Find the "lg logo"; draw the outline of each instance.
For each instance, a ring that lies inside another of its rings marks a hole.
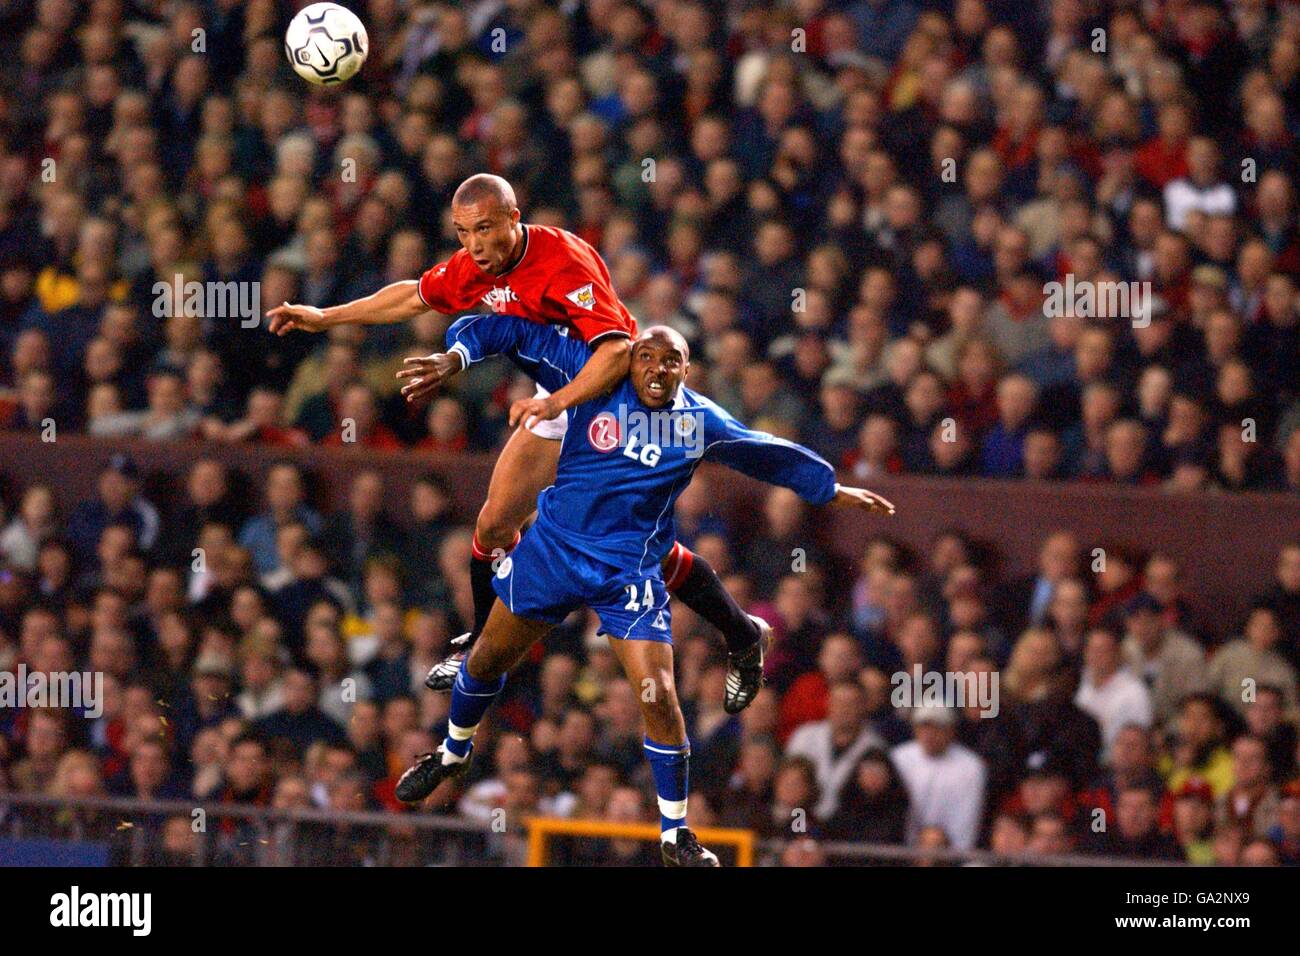
[[[608,412],[603,412],[593,418],[588,428],[588,441],[598,452],[605,453],[612,451],[620,445],[624,444],[623,455],[632,460],[649,467],[657,465],[662,455],[662,448],[659,444],[641,441],[634,433],[628,435],[625,442],[618,418]]]
[[[662,450],[660,446],[652,443],[638,445],[637,439],[633,436],[628,439],[623,455],[628,458],[650,467],[655,466],[661,458]]]

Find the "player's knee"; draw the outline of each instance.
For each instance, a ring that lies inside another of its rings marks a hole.
[[[489,551],[496,548],[507,549],[513,546],[520,523],[508,509],[504,508],[489,498],[479,513],[476,524],[475,533],[479,547]]]
[[[466,661],[466,670],[475,680],[484,681],[496,680],[507,670],[507,666],[500,654],[489,646],[487,642],[480,640],[474,644]]]

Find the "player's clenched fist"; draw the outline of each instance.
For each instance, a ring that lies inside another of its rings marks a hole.
[[[896,510],[894,505],[883,497],[873,492],[861,488],[838,486],[835,495],[831,503],[837,505],[845,505],[869,511],[894,514]]]
[[[401,394],[410,402],[415,402],[429,395],[448,379],[462,369],[462,358],[457,352],[448,352],[419,357],[409,357],[403,360],[404,367],[395,374],[398,379],[411,379],[401,389]]]
[[[512,404],[508,419],[511,428],[522,422],[527,429],[541,421],[550,421],[559,416],[565,409],[560,406],[552,396],[527,398],[517,400]]]
[[[270,332],[281,336],[292,330],[315,332],[323,331],[327,326],[324,310],[311,306],[286,303],[267,311]]]

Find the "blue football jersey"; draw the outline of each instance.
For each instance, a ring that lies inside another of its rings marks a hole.
[[[667,409],[653,409],[641,402],[628,376],[608,394],[570,409],[554,484],[539,495],[538,519],[576,548],[618,568],[641,573],[658,566],[676,541],[673,506],[701,460],[712,460],[760,480],[789,488],[817,506],[831,501],[837,489],[833,466],[810,450],[764,432],[748,429],[713,401],[683,386]],[[592,353],[584,342],[562,335],[554,328],[509,315],[468,315],[453,323],[447,334],[448,349],[461,355],[466,367],[494,354],[503,354],[552,393],[574,378]]]

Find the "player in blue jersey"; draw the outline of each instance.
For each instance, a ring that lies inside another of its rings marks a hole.
[[[674,685],[669,596],[659,565],[675,541],[673,505],[701,460],[714,460],[758,479],[788,487],[814,505],[837,504],[893,514],[893,505],[873,492],[837,485],[833,468],[816,454],[794,443],[746,428],[715,403],[683,386],[690,364],[686,340],[666,326],[647,328],[633,343],[630,373],[609,393],[570,409],[571,422],[563,440],[555,482],[538,496],[537,519],[514,552],[499,564],[494,584],[498,597],[483,631],[462,666],[453,686],[447,737],[434,753],[422,756],[398,781],[396,795],[407,803],[424,799],[442,783],[466,772],[477,724],[505,683],[507,673],[539,639],[580,605],[594,609],[628,680],[639,689],[646,732],[644,745],[658,791],[664,863],[673,866],[715,866],[719,863],[686,826],[689,744]],[[549,328],[511,316],[464,316],[448,330],[449,351],[417,361],[420,377],[444,379],[493,354],[504,354],[548,390],[560,389],[576,375],[591,353],[584,344]]]

